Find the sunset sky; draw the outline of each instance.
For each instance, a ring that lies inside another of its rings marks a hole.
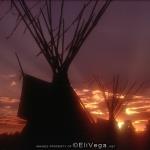
[[[81,48],[81,50],[70,67],[69,74],[70,80],[74,88],[80,96],[86,107],[94,116],[99,117],[106,118],[107,111],[101,96],[99,92],[96,92],[98,87],[89,87],[89,81],[93,74],[100,74],[106,82],[107,81],[111,80],[114,74],[120,74],[122,79],[131,81],[136,80],[139,82],[146,81],[146,85],[140,94],[138,94],[131,103],[129,103],[128,107],[118,118],[119,122],[127,119],[131,119],[138,130],[143,130],[147,120],[150,119],[150,66],[149,68],[150,60],[150,2],[146,1],[114,1],[110,6],[94,30]],[[0,21],[0,133],[5,131],[9,133],[9,129],[16,127],[17,129],[21,129],[24,121],[16,118],[15,116],[17,111],[21,89],[21,75],[17,61],[13,52],[16,51],[20,57],[24,71],[39,78],[50,81],[52,76],[50,67],[42,56],[37,57],[36,55],[39,51],[39,50],[29,33],[23,34],[24,28],[23,23],[8,41],[6,38],[12,30],[15,24],[15,15],[8,14],[4,19]],[[65,14],[68,22],[71,22],[78,12],[80,10],[82,2],[66,1],[65,6]],[[0,16],[2,16],[8,7],[8,0],[3,4],[0,3]],[[54,17],[57,16],[57,4],[54,8]]]

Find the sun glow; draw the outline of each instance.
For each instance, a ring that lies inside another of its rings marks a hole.
[[[123,127],[124,123],[123,121],[118,121],[117,124],[119,129],[121,129]]]

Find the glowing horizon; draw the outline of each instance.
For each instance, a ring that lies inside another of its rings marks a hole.
[[[150,112],[150,98],[145,100],[143,100],[145,96],[134,96],[134,99],[129,103],[127,107],[124,111],[120,113],[116,120],[118,123],[118,128],[121,129],[122,125],[123,125],[125,120],[131,120],[135,129],[135,131],[139,132],[140,131],[144,131],[148,120],[148,115]],[[19,101],[20,100],[8,97],[0,97],[0,134],[5,133],[11,133],[20,132],[23,128],[25,124],[25,121],[17,117],[17,112]],[[92,117],[96,120],[99,118],[106,119],[108,119],[108,112],[104,102],[104,99],[102,95],[102,92],[96,89],[95,90],[87,89],[76,89],[77,94],[80,96],[81,100],[85,106],[86,108],[90,113]]]
[[[150,98],[139,95],[134,95],[132,100],[129,102],[127,106],[120,114],[116,119],[116,120],[118,123],[118,128],[121,129],[122,125],[123,125],[125,120],[131,120],[136,132],[144,131],[146,126],[146,124],[149,119],[147,116],[150,111]],[[102,95],[102,92],[96,89],[95,89],[91,91],[90,89],[86,89],[86,93],[84,88],[80,90],[76,90],[82,101],[87,109],[91,114],[96,121],[98,118],[107,119],[108,121],[108,113],[107,108],[105,104],[104,99]],[[121,94],[120,99],[123,100],[124,98],[123,94],[122,96]],[[145,119],[142,118],[144,117]]]

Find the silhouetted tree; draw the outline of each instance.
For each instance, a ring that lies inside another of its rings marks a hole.
[[[116,136],[118,128],[116,119],[121,111],[123,111],[129,102],[130,101],[132,100],[134,95],[139,91],[143,84],[143,83],[137,86],[136,83],[137,82],[131,83],[132,84],[127,83],[123,86],[121,86],[122,81],[121,83],[119,76],[118,75],[113,77],[113,81],[111,87],[112,85],[112,89],[108,88],[107,87],[103,82],[102,80],[97,77],[94,77],[95,80],[99,88],[103,95],[104,99],[108,112],[108,127],[107,132],[111,139],[114,140],[116,139],[114,137]],[[129,127],[128,129],[130,129]]]

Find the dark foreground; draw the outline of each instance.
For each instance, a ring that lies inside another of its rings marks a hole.
[[[38,137],[24,137],[22,134],[18,133],[11,135],[4,134],[0,135],[0,150],[49,150],[53,149],[51,150],[57,149],[55,150],[61,149],[65,150],[65,149],[69,150],[70,149],[75,149],[80,150],[78,149],[89,150],[95,150],[100,149],[104,150],[107,149],[114,150],[112,149],[123,150],[149,150],[150,148],[150,138],[145,134],[147,133],[135,133],[131,135],[132,134],[129,135],[120,133],[116,136],[111,139],[107,139],[108,136],[106,135],[102,135],[102,133],[101,131],[101,135],[97,136],[98,137],[93,140],[95,141],[77,141],[79,140],[69,143],[71,142],[65,143],[60,143],[52,142],[52,137],[40,137],[41,141],[39,141],[37,142]],[[53,137],[56,138],[58,137]]]

